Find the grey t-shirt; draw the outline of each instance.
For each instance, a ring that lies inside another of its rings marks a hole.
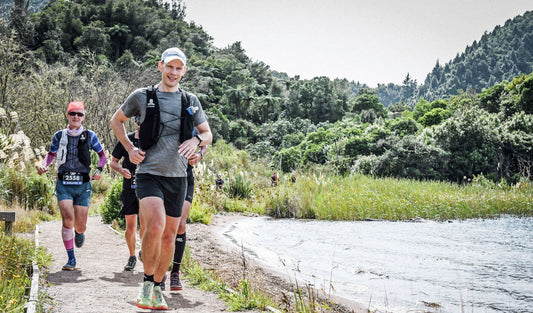
[[[141,173],[170,177],[186,177],[188,160],[177,152],[181,143],[179,133],[180,128],[181,100],[181,91],[175,92],[164,92],[157,90],[157,97],[159,102],[161,121],[164,125],[161,136],[156,144],[147,150],[144,161],[138,165],[136,173],[143,174]],[[141,115],[140,123],[144,122],[146,107],[146,88],[140,88],[131,93],[122,105],[121,108],[127,118]],[[194,126],[201,124],[207,120],[204,112],[198,99],[195,95],[190,94],[190,104],[198,109],[193,116],[193,122]]]

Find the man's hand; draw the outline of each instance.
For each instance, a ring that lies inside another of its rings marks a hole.
[[[201,154],[199,153],[194,153],[192,157],[188,159],[188,164],[192,166],[193,166],[197,163],[203,158]]]
[[[188,159],[192,158],[195,153],[198,146],[199,141],[196,137],[192,137],[192,138],[187,140],[182,143],[179,147],[178,153],[182,156]]]
[[[137,165],[144,161],[145,156],[145,152],[137,148],[135,148],[130,151],[128,151],[130,160],[132,163]]]
[[[120,172],[120,173],[124,178],[129,179],[131,178],[131,173],[128,169],[124,168],[122,168]]]

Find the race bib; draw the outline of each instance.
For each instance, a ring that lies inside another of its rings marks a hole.
[[[62,181],[63,185],[82,185],[83,183],[83,176],[81,173],[75,172],[71,172],[63,174],[63,178]]]

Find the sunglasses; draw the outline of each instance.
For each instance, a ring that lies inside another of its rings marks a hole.
[[[69,112],[68,115],[71,116],[75,116],[77,115],[79,117],[83,117],[84,115],[84,113],[80,112]]]

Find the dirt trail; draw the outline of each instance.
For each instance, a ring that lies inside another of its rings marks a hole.
[[[88,219],[85,244],[82,248],[74,248],[77,260],[77,271],[62,271],[61,267],[66,263],[67,257],[61,237],[61,222],[57,221],[42,223],[39,227],[39,244],[49,249],[55,259],[49,269],[48,278],[49,286],[43,287],[52,301],[43,303],[46,312],[58,313],[89,312],[146,312],[150,311],[137,308],[135,304],[135,299],[140,289],[142,278],[142,263],[138,262],[134,271],[128,272],[123,270],[129,254],[124,238],[118,235],[101,222],[101,217],[95,216]],[[183,280],[184,290],[177,292],[164,291],[169,308],[168,312],[183,312],[208,313],[225,311],[227,307],[223,301],[217,298],[216,294],[202,291],[189,285]]]
[[[138,262],[134,271],[128,272],[123,270],[129,255],[125,240],[101,221],[101,216],[93,216],[88,219],[85,243],[82,248],[75,248],[78,269],[72,272],[60,270],[68,259],[61,238],[61,221],[56,221],[39,224],[39,239],[40,245],[48,248],[53,255],[54,260],[49,269],[48,277],[49,285],[44,290],[51,299],[43,304],[46,313],[146,312],[150,311],[136,308],[135,299],[141,287],[143,270],[142,263]],[[191,257],[224,281],[228,286],[235,288],[244,277],[249,280],[250,286],[254,286],[276,301],[284,311],[294,312],[294,294],[295,286],[284,275],[266,267],[261,263],[244,256],[242,252],[231,246],[222,237],[222,230],[233,220],[241,217],[233,215],[216,215],[209,226],[199,223],[187,225],[187,244],[190,249]],[[182,281],[184,289],[178,292],[164,291],[169,308],[168,312],[179,312],[210,313],[229,311],[227,305],[214,293],[206,292],[189,285],[185,277]],[[356,313],[367,312],[360,305],[335,298],[336,305],[331,306],[331,310],[317,310],[321,312]],[[246,313],[256,313],[259,311],[246,311]]]

